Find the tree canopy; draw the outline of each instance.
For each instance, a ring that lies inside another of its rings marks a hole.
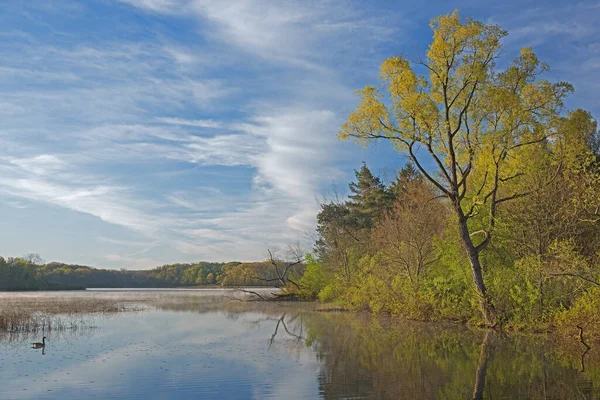
[[[502,47],[500,42],[508,33],[496,25],[486,24],[470,19],[462,21],[456,12],[432,19],[433,38],[425,57],[412,61],[403,56],[390,57],[381,64],[380,75],[387,97],[374,86],[368,86],[359,91],[360,103],[340,129],[339,137],[365,143],[380,139],[391,141],[399,152],[407,154],[423,176],[448,199],[456,218],[461,241],[470,262],[474,286],[480,298],[481,310],[486,321],[492,325],[497,322],[494,307],[487,292],[479,254],[489,245],[495,230],[499,207],[503,204],[528,195],[536,189],[522,187],[531,172],[536,171],[524,159],[531,157],[552,157],[547,166],[557,170],[564,166],[563,158],[566,148],[573,144],[572,136],[583,133],[573,131],[573,125],[590,124],[590,119],[580,112],[561,118],[564,98],[574,90],[570,84],[563,82],[551,83],[540,76],[549,69],[547,64],[540,62],[530,47],[523,48],[517,58],[504,70],[495,66]],[[435,172],[425,167],[429,159],[436,167]],[[575,116],[584,121],[574,121]]]

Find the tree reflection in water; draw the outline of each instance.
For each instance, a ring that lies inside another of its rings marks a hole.
[[[474,331],[454,326],[393,321],[352,314],[314,315],[305,317],[307,328],[307,343],[313,347],[324,364],[319,379],[322,396],[329,399],[352,397],[407,399],[509,398],[514,399],[583,399],[600,397],[600,360],[590,352],[586,372],[582,374],[579,369],[581,352],[558,346],[544,335],[504,335],[495,331]]]
[[[419,323],[372,316],[362,313],[316,312],[312,304],[232,301],[222,297],[180,295],[154,295],[146,305],[151,309],[189,313],[181,318],[204,318],[203,314],[224,314],[229,319],[240,321],[242,333],[258,329],[264,333],[264,342],[257,344],[271,350],[275,356],[281,351],[287,351],[291,358],[316,358],[321,364],[315,377],[322,398],[331,399],[351,398],[390,399],[585,399],[600,398],[600,355],[595,344],[591,343],[592,349],[582,354],[582,345],[574,330],[572,339],[556,341],[549,335],[531,335],[475,330],[452,324]],[[5,333],[0,336],[0,348],[25,348],[36,333]],[[96,333],[95,329],[55,331],[48,335],[54,343],[69,341],[77,342]],[[290,376],[301,371],[290,369]],[[126,314],[119,314],[116,318],[127,318]]]
[[[249,325],[255,325],[267,321],[273,324],[273,333],[267,338],[267,346],[272,346],[275,341],[286,342],[291,353],[298,353],[301,347],[309,347],[323,364],[318,376],[321,397],[328,399],[355,398],[410,399],[483,399],[496,398],[525,399],[577,399],[600,398],[600,354],[593,349],[582,356],[580,342],[574,337],[572,341],[555,341],[548,335],[506,334],[494,331],[471,330],[461,325],[411,322],[371,316],[363,313],[314,312],[311,306],[295,303],[217,302],[204,301],[202,305],[162,304],[158,308],[193,310],[201,313],[217,310],[226,311],[232,319],[248,313],[258,313],[261,317]]]

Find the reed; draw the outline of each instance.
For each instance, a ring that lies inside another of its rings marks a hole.
[[[71,330],[86,327],[92,327],[97,316],[105,315],[128,311],[136,311],[142,308],[138,305],[118,299],[104,299],[70,298],[66,299],[54,298],[20,297],[14,298],[4,298],[0,305],[0,332],[37,332],[43,330],[47,332],[54,330]]]

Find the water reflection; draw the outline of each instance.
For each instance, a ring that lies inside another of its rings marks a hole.
[[[123,293],[118,296],[131,296],[128,301],[143,301],[147,308],[144,312],[122,314],[100,319],[96,328],[50,333],[51,349],[44,358],[34,358],[29,347],[32,337],[25,335],[0,336],[0,385],[3,398],[20,399],[35,398],[56,399],[97,398],[174,398],[272,399],[353,398],[386,399],[499,399],[600,399],[600,358],[596,349],[587,350],[582,356],[581,343],[575,339],[558,344],[550,336],[505,335],[495,331],[473,331],[460,326],[414,323],[351,313],[322,313],[314,311],[314,306],[299,303],[281,304],[234,301],[227,299],[228,293]],[[116,295],[93,292],[94,296]]]
[[[357,319],[352,316],[336,316],[329,319],[336,323],[325,323],[320,316],[309,330],[313,335],[316,349],[325,365],[319,377],[324,398],[342,398],[354,396],[385,398],[454,399],[463,398],[584,399],[600,397],[598,375],[600,364],[596,352],[593,371],[590,366],[583,375],[578,369],[579,353],[560,347],[544,336],[503,336],[493,331],[475,332],[455,327],[443,327],[403,322],[383,321],[369,318]]]
[[[487,368],[490,353],[493,353],[492,346],[496,336],[496,332],[492,330],[485,331],[482,341],[479,360],[477,366],[473,394],[472,399],[483,399],[483,393],[484,393]]]
[[[269,343],[269,347],[273,346],[273,342],[277,336],[279,329],[280,325],[282,326],[286,333],[290,336],[294,338],[299,342],[304,339],[302,335],[302,329],[303,325],[300,322],[300,334],[296,334],[290,331],[288,325],[294,322],[301,314],[297,314],[292,318],[288,320],[286,325],[285,319],[287,314],[283,313],[281,317],[275,321],[277,321],[274,332],[271,337]],[[273,320],[272,317],[268,319]]]

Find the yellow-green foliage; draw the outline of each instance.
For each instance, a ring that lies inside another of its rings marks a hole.
[[[465,320],[472,318],[477,308],[477,300],[472,289],[470,271],[455,231],[453,225],[448,231],[444,240],[438,239],[436,243],[438,255],[438,261],[432,269],[424,285],[425,295],[435,313],[438,318]]]
[[[596,122],[588,112],[580,110],[563,113],[563,101],[574,88],[566,82],[551,83],[540,76],[550,68],[537,58],[531,47],[523,47],[517,57],[502,70],[496,66],[506,31],[497,26],[460,18],[457,11],[432,19],[433,39],[424,57],[414,62],[403,56],[392,56],[382,63],[379,73],[383,88],[368,86],[358,91],[359,103],[337,133],[341,139],[353,139],[364,145],[384,138],[414,163],[413,171],[403,170],[389,186],[383,189],[377,177],[377,203],[359,204],[362,197],[352,197],[353,201],[324,205],[317,219],[319,236],[317,260],[326,273],[310,272],[307,283],[322,301],[336,301],[350,308],[425,320],[447,319],[495,322],[524,326],[570,325],[579,317],[600,325],[598,307],[600,302],[595,287],[600,285],[600,143]],[[355,210],[369,210],[367,219]]]
[[[298,283],[300,287],[303,296],[310,299],[314,299],[318,297],[320,292],[324,290],[327,280],[326,272],[321,262],[315,259],[315,257],[310,254],[306,256],[306,268]]]
[[[579,297],[575,302],[572,307],[567,310],[557,313],[555,320],[556,325],[564,332],[569,333],[573,333],[577,332],[577,326],[581,326],[589,336],[600,339],[600,332],[598,329],[600,326],[600,287],[594,287]]]

